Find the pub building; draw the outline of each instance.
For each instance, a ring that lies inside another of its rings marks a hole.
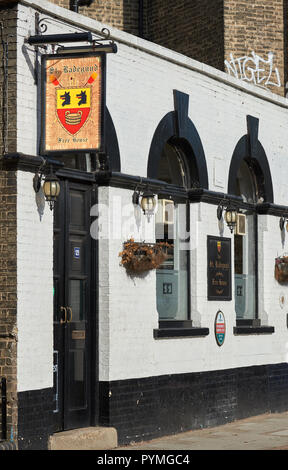
[[[1,415],[3,443],[17,449],[74,448],[108,448],[184,431],[218,425],[254,415],[288,410],[288,294],[285,273],[287,245],[287,99],[170,50],[111,27],[108,33],[105,24],[45,1],[21,0],[0,8],[3,31],[1,80],[3,85],[1,136],[2,156],[1,163],[2,207],[1,214],[2,286],[0,318],[0,377],[6,380],[6,416]]]

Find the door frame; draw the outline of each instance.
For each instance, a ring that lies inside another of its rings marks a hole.
[[[99,293],[98,244],[98,240],[91,237],[90,266],[90,317],[89,321],[90,329],[90,347],[88,351],[90,358],[89,372],[90,376],[90,388],[87,392],[88,399],[90,403],[90,425],[95,426],[99,424],[100,408],[99,377],[99,363],[98,358],[99,350],[98,346],[99,332],[98,323],[99,301]],[[89,210],[89,218],[91,208],[98,203],[98,187],[95,182],[95,175],[79,170],[59,169],[56,174],[59,179],[63,181],[68,181],[68,183],[76,183],[91,187],[91,204]],[[67,214],[65,214],[65,224],[67,227]],[[54,345],[54,336],[53,343]]]

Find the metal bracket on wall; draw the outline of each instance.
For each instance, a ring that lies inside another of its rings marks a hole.
[[[88,32],[75,25],[53,17],[44,17],[40,18],[39,12],[35,12],[35,35],[25,39],[23,44],[27,43],[31,46],[35,46],[35,60],[33,70],[34,78],[34,82],[37,86],[39,75],[39,49],[42,48],[47,52],[48,44],[51,46],[53,55],[56,51],[56,53],[95,52],[117,53],[117,44],[111,39],[109,29],[103,27],[100,33]],[[56,23],[70,27],[73,27],[73,33],[63,34],[57,34],[45,35],[49,25],[55,26],[53,25]],[[76,47],[64,47],[61,43],[86,42],[91,43],[87,46]],[[27,54],[24,50],[23,52],[26,57],[26,61],[30,60]],[[76,28],[79,32],[74,32]]]
[[[54,17],[44,17],[40,18],[38,13],[35,14],[37,23],[35,27],[36,34],[42,35],[46,33],[50,25],[54,25],[55,23],[67,26],[72,27],[75,34],[75,30],[78,30],[79,33],[87,32],[80,27],[76,25],[64,21]],[[112,48],[116,46],[116,43],[111,38],[111,34],[109,29],[105,27],[101,29],[101,32],[95,32],[91,31],[92,43],[95,47],[100,46],[106,46],[105,41],[109,41],[108,45],[112,47]],[[61,34],[59,34],[59,43],[61,43]]]

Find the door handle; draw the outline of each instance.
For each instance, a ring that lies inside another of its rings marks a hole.
[[[61,316],[60,323],[62,324],[67,322],[67,308],[62,306],[61,305],[60,310],[63,311],[63,309],[65,313],[64,314],[64,321],[62,317]]]
[[[69,321],[67,318],[67,323],[73,322],[72,321],[72,313],[73,315],[72,308],[70,307],[66,307],[68,311],[69,309],[70,313],[70,316]]]

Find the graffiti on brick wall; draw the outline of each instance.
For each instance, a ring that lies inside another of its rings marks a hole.
[[[253,51],[252,50],[251,55],[235,58],[231,52],[230,55],[230,60],[226,60],[224,61],[227,73],[235,77],[267,88],[270,86],[280,87],[281,85],[280,75],[278,69],[274,64],[274,53],[269,52],[266,59],[260,56]]]

